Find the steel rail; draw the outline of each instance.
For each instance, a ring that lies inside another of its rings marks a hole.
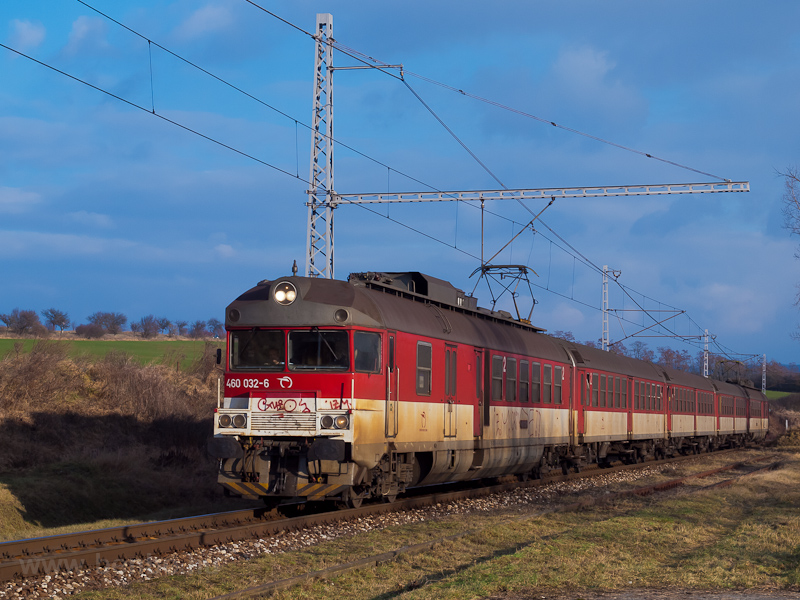
[[[439,545],[457,540],[469,535],[479,533],[486,529],[471,529],[444,537],[400,548],[386,552],[284,579],[266,583],[214,597],[210,600],[237,600],[268,595],[314,580],[328,579],[346,572],[361,568],[370,567],[397,560],[400,556],[406,556],[428,551]],[[604,505],[626,497],[635,496],[647,496],[679,487],[694,479],[703,479],[726,471],[748,467],[750,463],[742,461],[730,465],[656,484],[618,492],[601,497],[578,501],[567,505],[551,508],[531,514],[518,516],[512,521],[520,521],[543,516],[557,512],[574,512],[592,506]],[[783,461],[778,461],[737,476],[693,491],[693,493],[720,487],[728,487],[746,477],[776,469],[783,465]],[[756,462],[770,460],[773,456],[760,458]],[[524,545],[515,547],[517,552],[521,549]]]
[[[585,469],[581,472],[522,482],[511,476],[506,479],[511,481],[494,485],[455,491],[447,491],[399,499],[391,503],[373,504],[355,508],[289,518],[277,518],[264,508],[259,508],[138,524],[104,529],[0,543],[0,582],[46,574],[61,570],[67,571],[112,565],[119,561],[194,549],[247,539],[256,539],[289,530],[296,530],[320,524],[327,524],[363,516],[403,510],[409,510],[471,497],[479,497],[526,487],[534,487],[553,482],[574,480],[612,472],[672,463],[699,457],[697,455],[686,455],[665,460],[626,465],[620,465],[607,469]],[[723,450],[713,454],[718,455],[733,450]]]

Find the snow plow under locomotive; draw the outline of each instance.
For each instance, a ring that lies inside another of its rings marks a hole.
[[[414,272],[352,274],[348,281],[293,276],[260,283],[226,307],[227,350],[224,397],[216,411],[209,451],[219,459],[218,482],[231,494],[263,498],[266,503],[331,500],[355,507],[368,498],[392,499],[409,487],[506,475],[538,476],[552,469],[578,469],[585,463],[634,462],[644,457],[703,451],[763,439],[768,427],[766,399],[759,390],[692,375],[547,336],[539,328],[513,319],[509,313],[478,308],[476,300],[442,280]]]

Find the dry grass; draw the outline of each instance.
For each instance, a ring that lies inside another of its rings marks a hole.
[[[417,542],[440,538],[467,529],[480,530],[454,542],[447,542],[424,554],[402,557],[398,561],[299,586],[271,596],[277,600],[410,599],[414,600],[520,597],[529,598],[567,594],[578,597],[587,592],[646,590],[728,590],[745,589],[800,590],[800,456],[791,454],[784,469],[753,477],[734,487],[681,495],[627,499],[611,506],[568,514],[478,514],[454,517],[441,521],[401,526],[332,541],[306,549],[209,570],[192,576],[163,578],[155,582],[85,594],[89,598],[204,598],[331,566]]]
[[[170,356],[161,364],[140,365],[132,356],[114,351],[96,362],[86,358],[69,358],[66,343],[40,339],[29,352],[11,352],[0,361],[0,539],[42,534],[54,528],[109,518],[129,519],[150,513],[194,505],[206,506],[219,498],[212,461],[205,455],[205,441],[211,434],[211,418],[216,399],[216,367],[211,346],[187,371],[176,370]]]

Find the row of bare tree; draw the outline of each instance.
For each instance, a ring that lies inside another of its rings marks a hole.
[[[148,315],[130,323],[130,331],[146,340],[162,333],[170,337],[187,336],[196,339],[224,336],[224,324],[217,319],[213,318],[206,321],[198,320],[192,323],[180,320],[172,321],[166,318],[159,318],[152,315]],[[16,308],[8,314],[0,314],[0,322],[4,323],[7,331],[20,336],[44,337],[57,329],[61,332],[69,328],[71,323],[67,313],[54,308],[41,311],[43,322],[35,310],[22,310]],[[77,334],[88,339],[96,339],[108,334],[115,335],[125,330],[128,319],[124,314],[111,312],[95,312],[87,318],[87,324],[71,324]]]

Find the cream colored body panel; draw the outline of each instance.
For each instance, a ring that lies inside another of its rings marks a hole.
[[[642,413],[633,413],[633,439],[656,439],[666,437],[666,416],[662,414]]]
[[[621,440],[625,440],[628,436],[628,412],[597,411],[584,411],[584,436],[583,438],[585,442]]]

